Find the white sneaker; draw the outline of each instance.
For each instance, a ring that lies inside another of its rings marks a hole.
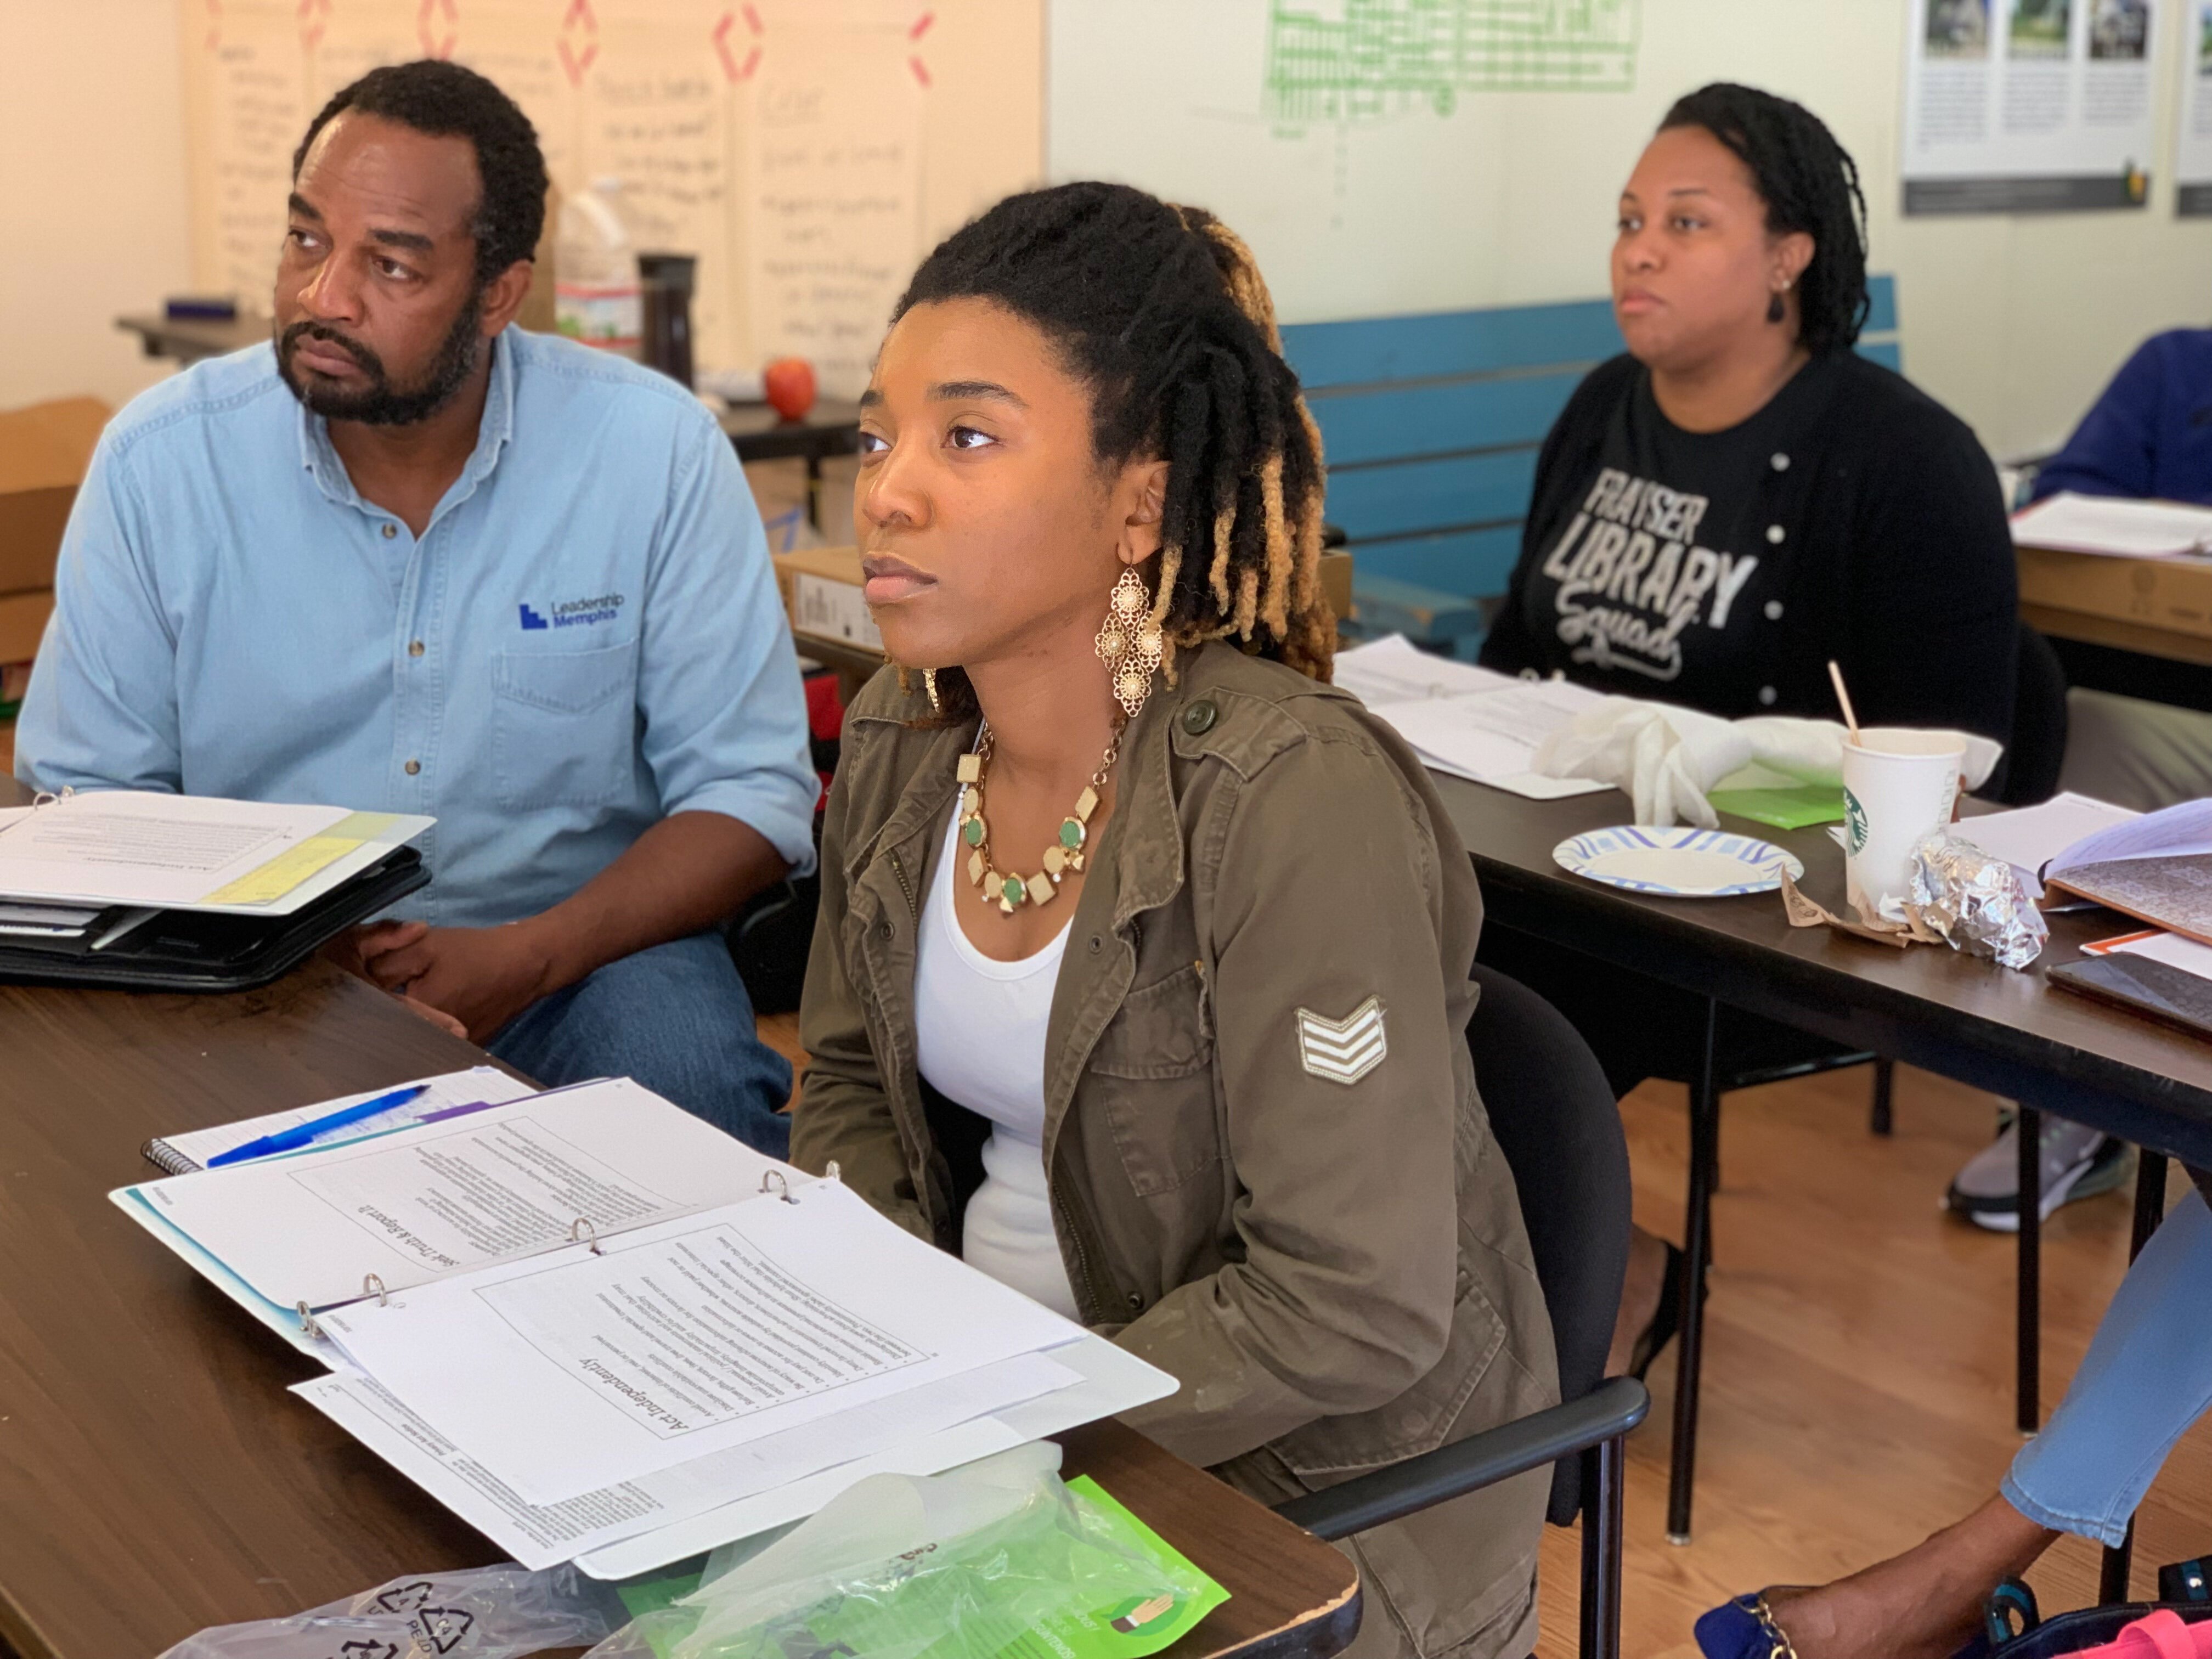
[[[2094,1129],[2046,1113],[2042,1116],[2040,1218],[2046,1219],[2063,1205],[2114,1189],[2127,1178],[2128,1146]],[[2005,1232],[2019,1231],[2017,1115],[2009,1117],[1994,1142],[1969,1160],[1949,1187],[1946,1206],[1984,1229]]]

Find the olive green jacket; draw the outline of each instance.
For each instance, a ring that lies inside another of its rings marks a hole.
[[[1170,1449],[1273,1502],[1400,1460],[1555,1402],[1553,1344],[1508,1169],[1490,1131],[1464,1042],[1480,905],[1472,867],[1418,761],[1351,696],[1220,644],[1188,655],[1125,733],[1113,812],[1095,838],[1048,1016],[1043,1142],[1055,1233],[1085,1322],[1179,1379],[1179,1393],[1127,1419]],[[975,728],[919,726],[927,707],[886,671],[851,708],[823,835],[821,904],[801,1014],[808,1066],[794,1115],[793,1159],[817,1173],[836,1160],[847,1183],[919,1235],[956,1250],[988,1124],[930,1091],[916,1072],[914,992],[918,918],[940,858],[960,756]],[[1542,1471],[1356,1540],[1367,1603],[1358,1651],[1524,1655],[1534,1646],[1534,1564],[1548,1475]]]

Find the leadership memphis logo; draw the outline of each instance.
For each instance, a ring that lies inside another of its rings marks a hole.
[[[1543,563],[1540,574],[1556,582],[1557,633],[1577,662],[1632,671],[1660,681],[1675,680],[1682,669],[1681,634],[1703,614],[1706,627],[1725,629],[1733,605],[1758,568],[1759,557],[1717,552],[1693,543],[1710,498],[1678,492],[1613,468],[1606,468]]]
[[[587,626],[617,619],[625,603],[625,597],[617,592],[556,604],[550,607],[550,615],[539,612],[526,601],[519,605],[520,628],[525,631]]]

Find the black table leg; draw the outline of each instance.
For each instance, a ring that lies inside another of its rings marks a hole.
[[[1707,1000],[1698,1074],[1691,1085],[1689,1176],[1680,1294],[1681,1310],[1667,1530],[1669,1543],[1680,1545],[1689,1542],[1695,1459],[1705,1284],[1711,1254],[1711,1201],[1717,1161],[1719,1097],[1717,1046],[1717,1004]]]
[[[822,527],[821,501],[822,465],[820,453],[811,447],[805,456],[807,518],[811,526],[818,532]]]
[[[2017,1282],[2017,1397],[2016,1424],[2022,1435],[2034,1435],[2039,1429],[2040,1111],[2021,1104],[2015,1107],[2018,1149],[2017,1204],[2019,1222]]]
[[[2130,1255],[2131,1266],[2163,1220],[2168,1159],[2163,1155],[2143,1148],[2140,1152]],[[2136,1524],[2132,1516],[2121,1546],[2104,1550],[2101,1562],[2100,1601],[2107,1604],[2128,1601]]]
[[[1894,1062],[1887,1058],[1877,1058],[1874,1063],[1873,1095],[1870,1118],[1870,1132],[1877,1137],[1890,1137],[1893,1130],[1893,1090]]]

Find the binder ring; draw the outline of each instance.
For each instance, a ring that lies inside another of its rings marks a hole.
[[[374,1294],[379,1306],[390,1305],[390,1299],[385,1285],[380,1275],[372,1272],[364,1276],[362,1285],[363,1295]]]
[[[295,1305],[300,1318],[302,1333],[312,1339],[319,1340],[324,1339],[325,1334],[314,1318],[306,1300],[302,1297]]]
[[[830,1160],[827,1163],[824,1179],[835,1182],[841,1180],[841,1168],[837,1160]]]
[[[592,1255],[599,1255],[605,1254],[596,1237],[595,1226],[587,1218],[578,1218],[572,1224],[569,1234],[570,1242],[586,1243]]]
[[[799,1201],[791,1194],[787,1178],[780,1170],[771,1169],[763,1172],[760,1191],[764,1194],[774,1192],[786,1203],[795,1204]]]

